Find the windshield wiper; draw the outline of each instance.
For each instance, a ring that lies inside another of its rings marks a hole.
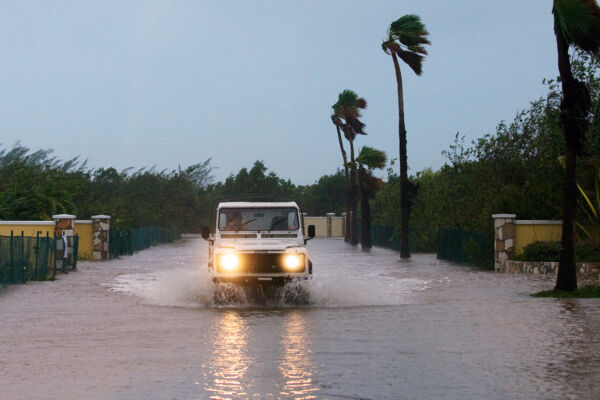
[[[272,223],[269,229],[269,231],[272,230],[274,230],[274,227],[280,223],[288,219],[287,215],[286,217],[281,218]]]
[[[236,232],[240,230],[242,230],[240,229],[251,222],[255,221],[257,219],[255,218],[253,219],[251,219],[240,224],[241,225],[236,226]]]

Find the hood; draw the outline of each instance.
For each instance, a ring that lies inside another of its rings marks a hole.
[[[253,239],[236,239],[234,240],[220,240],[215,242],[215,249],[222,248],[233,248],[239,251],[283,251],[290,247],[304,247],[302,239],[263,239],[259,240]]]

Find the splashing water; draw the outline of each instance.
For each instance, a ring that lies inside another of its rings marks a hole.
[[[247,287],[230,284],[214,284],[206,266],[206,243],[196,239],[175,247],[163,246],[138,254],[129,262],[133,268],[144,272],[120,275],[107,285],[111,290],[135,296],[147,303],[162,306],[189,307],[294,307],[299,306],[330,307],[381,306],[409,304],[414,293],[434,286],[435,282],[417,278],[402,278],[393,273],[399,269],[395,253],[380,249],[367,253],[356,251],[346,251],[333,254],[323,249],[328,248],[317,241],[309,248],[314,266],[314,277],[307,281],[293,281],[282,287]],[[165,265],[163,260],[172,260],[171,265]]]

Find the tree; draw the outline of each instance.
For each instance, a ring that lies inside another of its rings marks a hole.
[[[331,119],[336,128],[337,135],[343,162],[344,169],[346,181],[346,191],[349,195],[351,188],[351,184],[348,165],[347,156],[343,143],[341,133],[342,120],[334,114],[331,117]],[[351,222],[351,213],[350,215],[351,208],[350,197],[348,194],[346,204],[346,226],[350,226]],[[351,230],[346,228],[345,237],[345,241],[348,242],[351,240]]]
[[[566,146],[565,157],[565,174],[563,186],[563,216],[562,241],[560,261],[555,290],[574,291],[577,287],[577,282],[574,247],[574,227],[577,199],[576,176],[576,154],[581,151],[584,138],[590,123],[591,102],[589,90],[582,82],[574,77],[571,68],[571,62],[569,54],[569,47],[573,45],[591,54],[600,55],[600,8],[595,0],[554,0],[553,8],[555,33],[557,44],[558,64],[562,87],[562,96],[560,108],[560,125],[563,131]]]
[[[358,188],[357,179],[357,168],[355,160],[354,141],[358,134],[367,135],[364,131],[365,124],[361,122],[359,118],[361,117],[360,110],[367,108],[367,103],[365,99],[360,97],[354,92],[350,90],[345,90],[338,95],[338,100],[332,107],[334,111],[334,116],[338,118],[340,123],[340,127],[349,143],[350,149],[350,162],[348,163],[350,171],[350,182],[348,190],[348,194],[351,214],[351,220],[350,229],[351,235],[350,242],[353,246],[358,244],[357,219]]]
[[[387,159],[385,152],[365,146],[361,150],[356,160],[359,166],[357,175],[359,183],[361,198],[361,245],[363,249],[369,249],[372,247],[371,228],[371,220],[370,201],[376,194],[379,189],[383,186],[383,182],[372,174],[373,169],[384,169]]]
[[[398,59],[404,61],[419,77],[422,72],[422,62],[427,52],[424,46],[431,44],[427,37],[429,33],[417,15],[406,15],[391,23],[386,39],[382,44],[382,49],[392,57],[395,70],[397,85],[399,124],[400,181],[401,189],[401,246],[400,253],[402,258],[410,258],[409,239],[409,219],[411,202],[416,194],[416,188],[409,182],[407,172],[406,128],[405,127],[402,77]]]

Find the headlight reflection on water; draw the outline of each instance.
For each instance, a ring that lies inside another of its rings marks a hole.
[[[281,342],[283,353],[279,368],[284,378],[284,385],[279,395],[296,399],[315,399],[315,395],[319,388],[313,381],[313,366],[309,358],[310,348],[310,340],[308,336],[308,330],[305,317],[299,312],[293,312],[287,316],[284,333]]]
[[[294,311],[286,312],[283,317],[275,316],[280,329],[273,333],[272,341],[263,342],[251,337],[253,329],[253,322],[248,320],[249,316],[236,310],[228,310],[218,317],[213,328],[213,348],[211,360],[206,370],[204,390],[209,393],[211,399],[283,398],[304,399],[315,399],[320,388],[313,380],[315,372],[310,356],[311,343],[306,319],[303,313]],[[255,343],[256,348],[248,349],[249,343]],[[255,333],[264,336],[263,330],[259,329]],[[277,368],[270,369],[269,365]]]
[[[218,322],[217,330],[213,346],[213,361],[210,366],[210,374],[213,382],[209,381],[206,390],[215,394],[211,398],[218,399],[232,398],[248,397],[245,391],[244,378],[249,366],[249,359],[247,349],[248,340],[247,335],[247,325],[245,319],[237,312],[231,311],[223,314]]]

